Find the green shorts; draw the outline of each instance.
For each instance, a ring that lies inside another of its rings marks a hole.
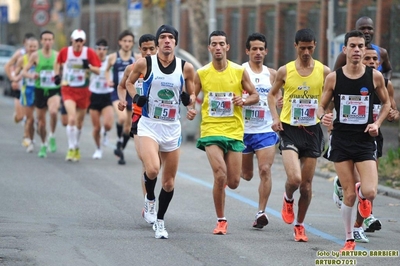
[[[243,142],[238,140],[233,139],[221,136],[210,136],[208,137],[204,137],[197,140],[196,147],[200,149],[205,151],[205,147],[212,145],[216,145],[221,148],[226,154],[228,151],[241,152],[244,150],[245,146]]]

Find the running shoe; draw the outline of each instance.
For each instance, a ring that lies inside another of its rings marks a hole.
[[[363,222],[365,226],[366,227],[365,232],[373,232],[377,230],[380,230],[382,226],[381,221],[377,219],[371,214],[370,214],[368,218],[364,219],[364,222]]]
[[[308,240],[308,238],[305,233],[305,229],[303,225],[295,225],[294,228],[294,240],[297,242],[307,242]]]
[[[355,244],[354,240],[347,240],[345,243],[344,247],[341,250],[340,248],[340,253],[344,251],[350,251],[355,249],[356,243]]]
[[[222,235],[226,235],[227,231],[228,224],[226,220],[218,220],[216,228],[213,230],[213,234]]]
[[[50,137],[49,140],[49,148],[50,152],[54,153],[57,150],[56,141],[55,137]]]
[[[156,200],[149,200],[147,199],[147,195],[146,193],[145,198],[144,208],[142,212],[142,216],[145,220],[148,223],[153,224],[155,223],[157,218],[156,205]]]
[[[114,153],[118,158],[119,156],[118,164],[123,165],[127,164],[126,163],[124,159],[124,154],[122,148],[122,143],[118,141],[117,144],[117,146],[115,150],[114,149]]]
[[[34,148],[34,145],[32,141],[31,142],[28,146],[27,145],[26,152],[29,153],[33,152]]]
[[[283,202],[283,206],[281,212],[282,219],[283,219],[285,223],[290,224],[292,224],[294,220],[293,204],[294,204],[292,199],[292,202],[288,202],[285,198],[285,194],[284,193]]]
[[[23,139],[22,143],[21,143],[23,147],[27,147],[31,144],[31,140],[28,138],[23,138]]]
[[[155,238],[158,239],[168,239],[168,233],[164,225],[164,221],[162,220],[157,220],[155,224],[156,224],[155,229]]]
[[[93,155],[92,158],[95,159],[101,159],[102,157],[102,150],[100,149],[96,149],[96,150]]]
[[[362,218],[363,216],[364,220],[366,218],[371,214],[372,206],[370,201],[366,199],[362,199],[359,194],[360,186],[360,182],[359,182],[355,184],[355,188],[357,196],[359,201],[358,206],[358,210]]]
[[[75,162],[78,162],[80,160],[81,156],[79,148],[76,148],[74,151],[74,155],[72,160]]]
[[[363,228],[361,227],[355,227],[353,230],[353,234],[355,242],[364,243],[369,243],[369,240],[365,234]]]
[[[66,156],[65,160],[68,161],[72,161],[74,158],[75,154],[75,150],[73,149],[69,149]]]
[[[338,185],[338,176],[335,176],[333,183],[334,188],[333,195],[333,200],[338,208],[341,209],[342,202],[343,198],[343,189],[342,187]]]
[[[47,147],[46,145],[42,145],[39,151],[38,156],[40,158],[46,158],[47,156]]]
[[[268,221],[268,216],[262,211],[260,211],[256,214],[255,219],[255,220],[252,227],[257,228],[261,229],[268,224],[269,220]]]

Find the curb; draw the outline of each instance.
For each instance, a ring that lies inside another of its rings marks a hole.
[[[378,184],[377,193],[377,194],[386,196],[398,199],[400,199],[400,190],[388,187]],[[335,174],[333,171],[332,173],[320,172],[317,168],[314,174],[316,176],[318,176],[327,179],[331,178],[336,175]]]

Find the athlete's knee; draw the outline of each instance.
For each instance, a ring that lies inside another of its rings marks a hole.
[[[254,174],[253,171],[243,171],[241,175],[241,176],[244,180],[249,181],[252,179]]]
[[[259,173],[261,178],[266,178],[268,179],[270,177],[271,173],[271,164],[264,164],[259,166]]]
[[[311,195],[312,190],[312,186],[311,183],[307,182],[304,182],[300,184],[300,191],[299,191],[302,196],[307,196]]]
[[[227,186],[231,189],[235,189],[239,186],[240,180],[239,178],[235,178],[234,180],[228,179],[227,184]]]
[[[374,200],[377,194],[377,189],[376,187],[368,186],[368,187],[361,189],[362,194],[364,197],[365,198],[371,201]]]

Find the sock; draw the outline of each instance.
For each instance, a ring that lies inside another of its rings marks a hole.
[[[79,148],[79,142],[82,130],[83,129],[78,129],[77,127],[76,135],[76,139],[75,148]]]
[[[125,134],[125,133],[121,136],[123,137],[122,148],[122,149],[126,149],[124,148],[126,147],[128,140],[129,142],[130,136],[129,134]]]
[[[147,194],[147,199],[150,200],[154,200],[155,198],[154,190],[156,185],[157,177],[153,180],[149,179],[144,171],[144,181]]]
[[[285,200],[288,202],[293,202],[294,199],[293,198],[289,199],[287,196],[286,192],[285,191],[284,196]]]
[[[54,133],[50,131],[48,135],[48,138],[52,138],[54,134]]]
[[[304,226],[304,223],[299,223],[296,219],[295,224],[295,226]]]
[[[227,221],[226,217],[221,217],[223,218],[217,218],[217,222],[222,221]]]
[[[174,192],[174,190],[170,191],[172,192],[166,192],[162,187],[159,197],[159,206],[157,214],[157,219],[162,220],[164,220],[164,214],[165,214],[172,199]]]
[[[76,140],[76,135],[77,127],[75,126],[67,125],[66,128],[67,135],[68,141],[68,145],[69,149],[73,149],[75,148]]]
[[[354,216],[353,213],[353,207],[351,207],[347,206],[343,203],[341,207],[341,212],[344,223],[346,236],[346,240],[353,239],[354,239],[353,234],[353,229],[352,225],[354,224],[353,219],[352,217]]]
[[[358,192],[359,196],[363,199],[365,199],[365,198],[362,193],[361,189],[361,185],[358,190]]]
[[[121,139],[123,128],[123,126],[117,122],[116,124],[117,132],[118,139]]]

